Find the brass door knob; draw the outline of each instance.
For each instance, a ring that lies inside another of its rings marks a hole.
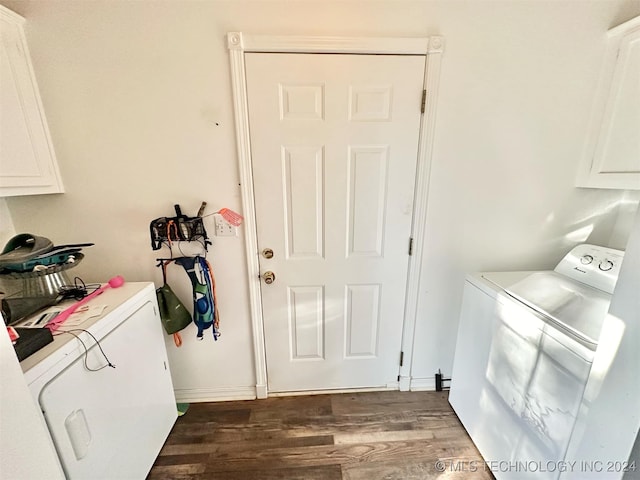
[[[266,271],[262,276],[263,279],[266,284],[272,284],[275,280],[275,274],[271,271]]]

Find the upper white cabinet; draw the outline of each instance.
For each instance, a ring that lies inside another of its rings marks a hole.
[[[0,32],[1,36],[0,49],[0,197],[37,194],[60,193],[64,191],[30,58],[23,27],[25,19],[0,5]]]
[[[595,99],[585,157],[582,163],[577,185],[583,187],[631,189],[640,189],[640,16],[608,31],[608,43],[607,54],[598,92]]]

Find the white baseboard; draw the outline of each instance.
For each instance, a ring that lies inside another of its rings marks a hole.
[[[402,391],[409,391],[411,386],[411,377],[407,376],[402,376],[401,374],[400,379],[398,384],[399,386],[399,390]]]
[[[175,390],[176,401],[180,403],[217,402],[221,401],[244,400],[251,400],[256,399],[256,386],[247,386],[245,387],[225,387],[206,389],[179,389]]]
[[[435,377],[430,377],[422,378],[412,377],[410,384],[410,391],[435,391]]]
[[[393,383],[383,387],[360,388],[340,389],[312,390],[293,391],[281,392],[269,392],[269,397],[299,396],[306,395],[320,395],[331,394],[354,393],[376,392],[385,391],[398,391],[398,383]]]
[[[256,386],[256,394],[258,399],[266,399],[268,396],[267,384],[259,384],[257,385]]]
[[[266,387],[254,386],[225,387],[206,389],[177,389],[174,391],[177,403],[220,402],[218,401],[252,400],[259,398],[300,395],[314,395],[321,394],[366,392],[399,390],[399,384],[390,384],[384,387],[345,389],[310,391],[280,392],[267,392]],[[411,378],[409,389],[411,391],[435,391],[435,377],[421,378]]]

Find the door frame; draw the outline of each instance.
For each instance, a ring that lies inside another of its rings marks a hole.
[[[422,261],[435,123],[437,93],[444,39],[440,36],[413,38],[398,38],[250,35],[239,32],[228,32],[227,38],[230,60],[237,149],[243,210],[245,221],[245,241],[253,340],[257,398],[267,398],[268,394],[264,325],[261,294],[259,258],[250,137],[247,87],[246,86],[245,53],[325,53],[360,54],[425,55],[426,65],[423,87],[426,91],[425,111],[421,119],[411,233],[413,248],[409,260],[402,339],[402,350],[405,360],[399,371],[399,390],[404,391],[410,390],[412,355],[419,293],[420,271]]]

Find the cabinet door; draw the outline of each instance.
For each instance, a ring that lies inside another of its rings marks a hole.
[[[65,472],[68,479],[96,479],[145,478],[160,450],[177,416],[175,401],[160,322],[154,310],[153,302],[147,301],[118,327],[100,340],[100,346],[115,367],[92,372],[85,367],[85,356],[79,358],[49,382],[40,393],[39,402]],[[82,333],[81,337],[90,349],[86,360],[88,367],[95,370],[106,363],[99,349],[89,337]]]
[[[592,123],[592,132],[588,141],[590,143],[578,183],[579,186],[607,188],[640,189],[640,17],[610,31],[608,55],[600,91],[596,98]]]
[[[0,5],[0,109],[1,113],[0,118],[0,196],[7,196],[52,193],[58,193],[63,191],[56,160],[31,63],[22,25],[23,19]]]

